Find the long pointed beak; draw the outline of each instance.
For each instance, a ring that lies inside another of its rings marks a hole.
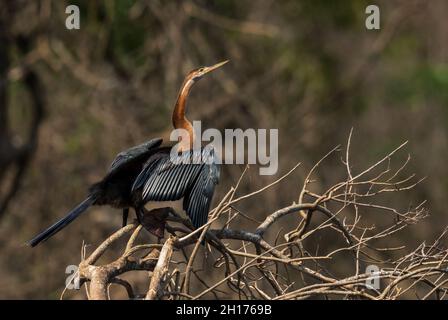
[[[229,62],[229,60],[224,60],[226,61],[223,61],[212,66],[208,67],[206,67],[205,71],[204,69],[204,74],[208,73],[217,69]]]

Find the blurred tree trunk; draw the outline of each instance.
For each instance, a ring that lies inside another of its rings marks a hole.
[[[9,56],[10,42],[10,38],[8,34],[9,20],[9,16],[8,4],[0,9],[0,83],[0,178],[4,175],[5,169],[9,164],[11,155],[12,147],[10,143],[8,131],[8,73],[10,65]]]
[[[32,33],[28,35],[15,35],[12,29],[12,24],[15,14],[19,9],[15,2],[11,1],[5,1],[0,9],[0,180],[1,184],[7,184],[4,192],[0,196],[0,218],[5,212],[9,203],[20,188],[20,183],[28,165],[32,155],[37,147],[38,131],[43,118],[44,110],[44,94],[37,74],[33,71],[29,65],[24,65],[22,72],[22,80],[30,95],[31,99],[32,118],[28,132],[28,136],[23,144],[17,146],[12,141],[12,136],[9,125],[8,109],[9,105],[8,92],[8,88],[10,65],[10,53],[13,46],[17,46],[19,53],[25,56],[31,50],[33,39],[37,35]],[[15,170],[11,178],[7,173],[11,170]]]

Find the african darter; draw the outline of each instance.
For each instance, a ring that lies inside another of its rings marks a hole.
[[[158,202],[180,200],[195,229],[207,223],[209,209],[215,187],[219,179],[220,167],[215,161],[217,156],[212,148],[193,149],[195,137],[192,124],[185,116],[186,104],[192,86],[206,74],[224,65],[227,61],[208,67],[201,67],[190,72],[186,77],[180,89],[172,117],[172,122],[175,129],[184,129],[189,135],[181,135],[174,158],[170,156],[172,146],[161,146],[162,138],[155,138],[118,154],[112,163],[105,177],[99,182],[90,186],[87,198],[61,219],[29,241],[28,244],[33,247],[49,238],[64,228],[88,208],[93,205],[107,205],[123,209],[123,225],[126,224],[129,208],[134,208],[139,222],[143,214],[147,215],[144,205],[149,202]],[[156,223],[153,227],[143,224],[150,231],[159,237],[163,236],[164,223]],[[194,161],[182,161],[187,158]]]

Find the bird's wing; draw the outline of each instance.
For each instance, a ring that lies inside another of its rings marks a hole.
[[[185,196],[183,202],[183,206],[190,218],[194,227],[198,228],[207,223],[209,211],[215,188],[219,181],[220,175],[220,165],[216,163],[214,152],[210,154],[209,162],[202,167],[199,175],[188,192]]]
[[[163,140],[160,138],[155,138],[139,145],[131,148],[127,150],[120,152],[113,161],[109,169],[108,174],[110,175],[115,173],[121,170],[129,165],[131,165],[136,161],[145,161],[148,156],[154,151],[154,149],[160,146]]]
[[[145,203],[149,201],[171,201],[178,200],[184,197],[184,208],[192,220],[194,226],[197,227],[205,223],[207,219],[208,211],[215,187],[219,178],[219,167],[215,162],[215,152],[205,148],[201,150],[185,152],[182,155],[171,158],[169,154],[157,157],[155,156],[150,159],[134,183],[133,190],[135,190],[142,187],[142,198]]]
[[[136,179],[133,186],[132,191],[142,188],[142,199],[145,203],[149,201],[170,201],[177,200],[183,197],[187,189],[198,175],[203,164],[201,160],[201,149],[194,151],[187,151],[180,155],[171,156],[169,152],[155,154],[149,159],[144,168]]]

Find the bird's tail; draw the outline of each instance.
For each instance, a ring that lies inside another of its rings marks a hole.
[[[40,242],[45,241],[64,228],[74,220],[90,206],[95,202],[95,196],[89,196],[82,202],[76,207],[69,212],[66,216],[55,223],[26,243],[30,246],[34,247],[40,243]]]

